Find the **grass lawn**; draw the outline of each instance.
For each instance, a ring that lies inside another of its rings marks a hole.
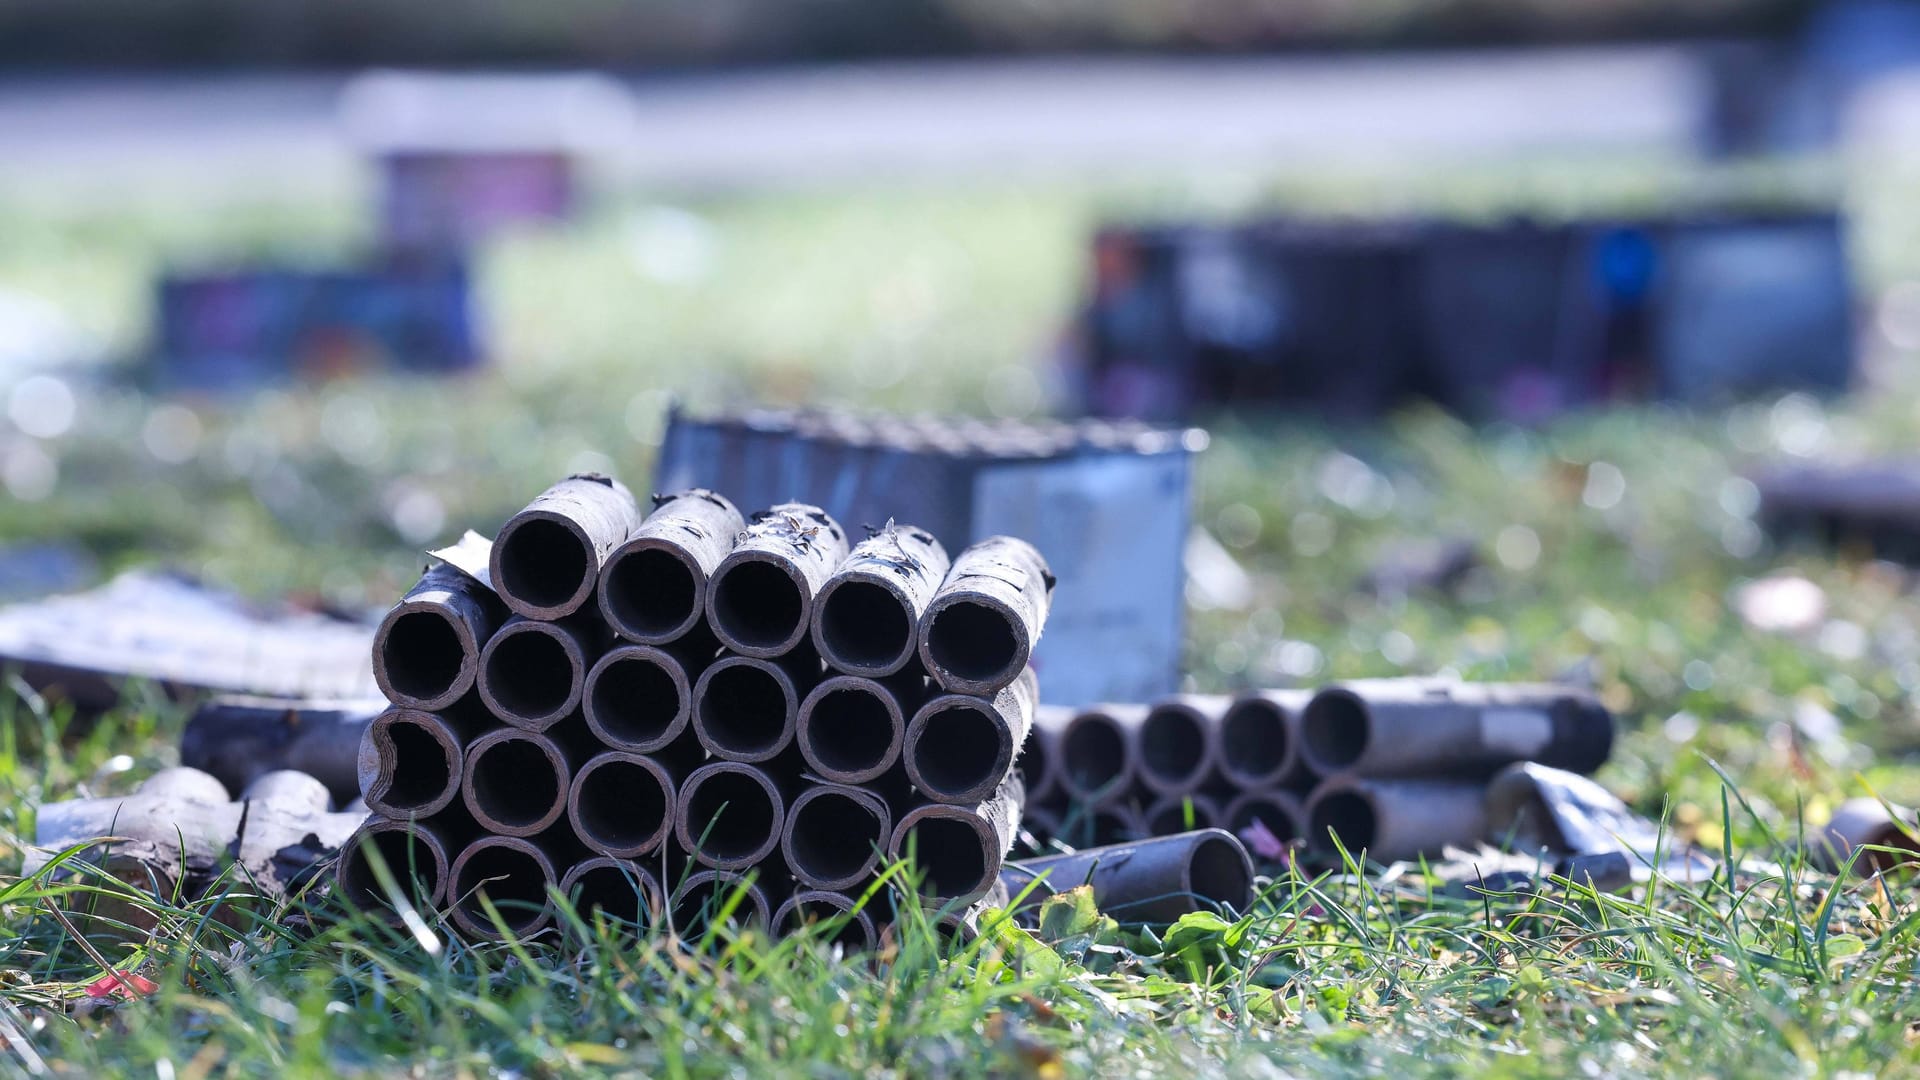
[[[1155,936],[1065,915],[1040,939],[1001,930],[949,959],[924,927],[875,957],[839,957],[819,941],[740,939],[687,953],[661,937],[626,943],[578,921],[555,943],[467,948],[449,937],[232,904],[151,905],[152,933],[93,939],[116,966],[142,960],[158,994],[104,1009],[80,993],[101,967],[46,910],[41,881],[0,881],[0,1070],[161,1076],[391,1074],[1156,1074],[1797,1075],[1919,1072],[1920,915],[1911,880],[1834,882],[1795,854],[1801,833],[1852,794],[1920,802],[1920,609],[1907,571],[1835,553],[1771,547],[1754,527],[1746,468],[1797,453],[1904,448],[1920,416],[1920,381],[1897,375],[1846,404],[1793,397],[1704,414],[1649,408],[1573,417],[1545,429],[1471,428],[1418,409],[1364,433],[1293,419],[1221,419],[1202,467],[1198,516],[1256,575],[1255,611],[1195,613],[1188,667],[1201,690],[1449,669],[1476,678],[1589,678],[1626,726],[1603,781],[1683,839],[1730,857],[1732,868],[1703,886],[1460,898],[1438,895],[1419,872],[1275,873],[1253,912]],[[1254,198],[1325,205],[1390,204],[1393,190],[1331,182],[1279,189],[1242,181],[1126,187],[906,188],[680,199],[610,196],[577,226],[504,240],[481,268],[499,370],[452,384],[376,379],[234,401],[158,399],[125,389],[83,388],[71,430],[33,439],[0,418],[0,539],[78,537],[111,565],[168,561],[253,593],[312,592],[351,606],[397,599],[426,546],[471,525],[487,531],[566,468],[597,464],[644,488],[667,395],[713,404],[739,397],[1021,414],[1047,392],[1046,360],[1078,288],[1083,233],[1105,213],[1230,210]],[[0,192],[0,285],[55,299],[113,352],[136,349],[146,314],[145,275],[162,262],[269,250],[322,258],[363,244],[350,206],[100,207],[9,201]],[[80,736],[35,701],[6,699],[0,730],[0,872],[13,869],[40,802],[125,787],[174,758],[182,714],[144,698]],[[1910,173],[1883,167],[1847,177],[1864,285],[1920,276]],[[1484,564],[1456,594],[1380,599],[1356,586],[1388,546],[1440,536],[1473,542]],[[1433,179],[1420,197],[1485,208],[1502,191],[1534,206],[1564,203],[1646,174],[1585,164],[1548,171]],[[1827,592],[1826,621],[1801,637],[1749,629],[1728,606],[1739,583],[1779,568],[1804,574]]]

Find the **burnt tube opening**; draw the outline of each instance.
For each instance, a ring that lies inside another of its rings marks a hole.
[[[867,806],[843,793],[827,792],[808,799],[793,811],[790,841],[795,868],[820,881],[842,881],[862,873],[872,865],[888,839],[883,833],[884,822]]]
[[[1284,715],[1277,705],[1258,697],[1234,703],[1223,717],[1221,729],[1221,749],[1226,768],[1243,776],[1266,778],[1284,763],[1287,750],[1287,735]]]
[[[680,689],[674,677],[654,660],[640,656],[626,656],[606,664],[595,676],[590,699],[593,718],[608,738],[633,743],[643,743],[657,740],[665,735],[682,708]]]
[[[779,826],[780,811],[772,795],[759,779],[745,772],[716,771],[702,776],[687,801],[688,841],[703,855],[713,859],[733,861],[753,858],[768,847]]]
[[[1351,792],[1336,792],[1317,800],[1312,811],[1307,840],[1313,846],[1330,848],[1329,832],[1336,836],[1347,850],[1357,855],[1361,850],[1373,847],[1377,832],[1377,820],[1371,802],[1362,795]]]
[[[697,583],[693,572],[680,557],[669,551],[657,548],[642,548],[623,555],[605,569],[602,587],[609,619],[618,629],[638,635],[654,637],[669,634],[692,623],[697,615]]]
[[[1072,725],[1062,741],[1061,752],[1065,773],[1082,792],[1097,793],[1106,791],[1124,775],[1126,766],[1125,738],[1121,731],[1109,721],[1089,719]]]
[[[468,762],[469,780],[477,810],[502,825],[513,829],[533,826],[548,817],[564,795],[565,779],[541,746],[527,739],[505,738],[482,747]]]
[[[825,694],[815,702],[809,716],[808,737],[810,746],[821,767],[840,772],[855,773],[874,768],[883,763],[893,745],[893,719],[886,703],[868,689],[845,687]]]
[[[1369,717],[1365,704],[1355,695],[1345,690],[1329,690],[1316,695],[1308,704],[1301,717],[1301,734],[1303,746],[1318,768],[1333,773],[1352,764],[1364,753],[1370,737]]]
[[[521,932],[540,924],[547,901],[547,876],[539,861],[527,852],[506,844],[490,844],[477,850],[471,848],[453,885],[457,909],[478,926],[489,928],[492,924],[481,903],[482,895],[491,900],[509,930]]]
[[[363,834],[342,860],[337,873],[337,881],[344,897],[358,907],[388,906],[391,898],[380,886],[369,861],[369,848],[377,854],[414,905],[425,906],[442,885],[440,868],[431,849],[423,839],[405,829],[385,829]]]
[[[496,639],[487,657],[486,686],[497,704],[515,716],[528,717],[546,717],[564,708],[572,692],[574,670],[565,648],[555,636],[536,630],[521,630]]]
[[[914,641],[914,626],[907,610],[893,593],[878,584],[862,581],[848,581],[835,587],[822,602],[821,625],[823,646],[844,663],[874,669],[896,665],[912,652]]]
[[[649,925],[652,920],[647,882],[617,864],[603,863],[578,874],[570,886],[569,897],[579,915],[587,919],[597,910],[611,919],[637,926]]]
[[[993,607],[969,601],[959,601],[941,608],[934,616],[926,633],[929,657],[936,667],[962,679],[993,682],[1014,676],[1019,657],[1018,639],[1007,615]]]
[[[669,795],[657,774],[637,763],[615,758],[599,762],[579,780],[575,788],[575,815],[584,838],[605,847],[620,849],[631,849],[644,846],[658,836],[671,811]]]
[[[804,615],[805,601],[799,587],[781,566],[762,561],[744,561],[729,566],[710,586],[713,591],[712,613],[716,630],[748,648],[771,649],[782,647],[799,633]]]
[[[583,539],[561,523],[546,518],[534,518],[520,522],[499,542],[498,565],[500,580],[495,583],[503,593],[536,607],[555,607],[564,605],[583,592],[596,568],[593,553]]]
[[[769,671],[756,665],[736,663],[712,670],[707,679],[703,696],[698,704],[702,729],[715,748],[737,754],[757,754],[777,747],[786,730],[785,723],[789,702],[783,684]]]
[[[1192,893],[1216,906],[1238,908],[1246,903],[1252,886],[1252,880],[1244,849],[1232,840],[1216,835],[1209,835],[1196,844],[1190,854],[1188,877]]]
[[[1142,723],[1140,768],[1160,779],[1171,781],[1191,780],[1201,770],[1204,760],[1205,732],[1198,718],[1188,710],[1168,708],[1152,710]]]
[[[912,826],[899,851],[900,858],[912,857],[922,878],[920,888],[924,894],[939,897],[961,896],[981,889],[990,869],[989,858],[979,832],[972,823],[952,817],[926,816]]]
[[[846,914],[852,908],[849,900],[844,907],[838,903],[824,899],[809,898],[796,901],[786,908],[781,931],[785,933],[797,932],[811,925],[827,923]],[[843,946],[849,949],[865,948],[872,944],[865,924],[858,917],[851,917],[837,928],[829,939],[829,943]]]
[[[733,900],[735,892],[741,888],[744,879],[719,874],[691,876],[674,901],[673,911],[677,931],[685,937],[702,934],[724,907]],[[739,897],[738,903],[729,915],[727,925],[740,929],[766,916],[754,894],[749,890]]]
[[[386,806],[399,811],[417,810],[433,803],[446,793],[453,780],[453,770],[446,747],[423,725],[415,721],[396,717],[384,726],[393,765],[385,774],[389,780],[383,799]]]
[[[398,615],[389,625],[381,644],[381,659],[389,685],[400,694],[420,700],[431,700],[445,695],[457,685],[466,659],[466,653],[456,629],[445,617],[433,611],[415,610]]]
[[[915,772],[932,795],[949,796],[966,792],[985,783],[998,783],[1010,758],[1005,744],[1006,730],[980,706],[955,703],[928,715],[913,749]]]

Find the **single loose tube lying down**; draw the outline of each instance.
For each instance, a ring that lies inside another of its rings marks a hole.
[[[1220,829],[1205,829],[1155,839],[1091,849],[1073,854],[1023,860],[1008,865],[1000,875],[1010,894],[1016,896],[1037,882],[1021,906],[1035,908],[1045,896],[1090,884],[1098,910],[1124,923],[1169,924],[1192,912],[1209,911],[1233,916],[1251,910],[1254,892],[1254,869],[1245,847],[1232,835]]]

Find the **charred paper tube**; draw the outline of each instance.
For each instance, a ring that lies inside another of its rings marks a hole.
[[[1868,847],[1884,847],[1906,852],[1905,856],[1886,851],[1862,851],[1852,864],[1855,873],[1886,872],[1902,866],[1911,867],[1920,860],[1920,847],[1911,811],[1904,812],[1904,820],[1895,816],[1882,801],[1872,798],[1856,798],[1843,803],[1815,840],[1816,854],[1824,866],[1835,871],[1845,866],[1856,850]]]
[[[374,873],[369,853],[376,853],[396,882],[410,894],[409,899],[418,909],[437,910],[446,900],[453,859],[460,851],[437,825],[423,821],[399,821],[377,817],[367,821],[342,848],[337,865],[335,890],[351,904],[363,908],[390,905],[390,898]]]
[[[491,902],[508,931],[516,938],[529,937],[549,925],[554,914],[549,890],[560,883],[551,856],[542,846],[522,837],[491,835],[474,840],[456,857],[450,872],[449,899],[455,926],[471,940],[491,940],[503,937],[484,907],[483,898]]]
[[[919,653],[926,669],[938,685],[950,692],[989,695],[1014,681],[1026,667],[1045,623],[1054,579],[1043,558],[1029,542],[999,535],[970,546],[959,555],[922,616],[918,628]]]
[[[543,492],[502,527],[492,546],[489,570],[493,586],[512,612],[528,619],[555,620],[576,613],[594,594],[602,563],[641,523],[641,513],[630,491],[616,481],[594,473],[568,477]]]
[[[692,725],[701,744],[717,758],[748,763],[765,763],[781,756],[793,744],[801,702],[812,690],[818,678],[818,662],[809,649],[772,660],[732,655],[721,656],[704,670],[694,688]]]
[[[726,498],[703,488],[657,498],[655,509],[602,564],[598,588],[598,605],[608,626],[622,638],[644,644],[661,645],[684,638],[702,625],[709,580],[746,525],[739,511]]]
[[[972,807],[933,803],[912,809],[899,819],[890,842],[890,854],[897,859],[913,859],[922,895],[944,902],[970,902],[986,895],[997,880],[998,873],[1017,833],[1024,796],[1017,777],[1009,777],[990,799]]]
[[[792,801],[781,836],[781,848],[787,866],[795,878],[814,889],[849,890],[870,878],[891,841],[892,817],[886,801],[871,792],[848,785],[819,785],[806,788]]]
[[[728,649],[747,657],[770,658],[789,653],[808,636],[815,601],[833,571],[848,554],[847,540],[840,526],[819,507],[789,502],[758,513],[712,576],[707,595],[707,614],[713,632]]]
[[[578,861],[564,873],[559,884],[561,894],[569,898],[579,916],[588,920],[597,911],[616,921],[644,928],[658,923],[664,911],[664,899],[656,877],[638,862],[601,855]]]
[[[1528,760],[1578,773],[1591,773],[1608,759],[1615,727],[1610,713],[1588,694],[1564,687],[1516,684],[1477,684],[1418,679],[1357,681],[1323,688],[1307,705],[1301,717],[1302,752],[1307,765],[1323,775],[1484,777],[1513,762]]]
[[[1485,788],[1479,783],[1437,780],[1377,780],[1353,777],[1334,777],[1323,782],[1307,803],[1307,843],[1316,850],[1331,850],[1330,833],[1357,859],[1363,854],[1380,864],[1440,854],[1445,847],[1478,844],[1486,832]]]
[[[447,562],[430,567],[400,602],[382,620],[375,633],[372,653],[375,681],[385,697],[394,704],[430,711],[450,707],[475,685],[483,649],[507,614],[496,593]]]
[[[214,775],[231,793],[238,793],[264,773],[288,768],[314,776],[326,785],[336,805],[344,806],[358,795],[360,746],[369,727],[387,706],[377,701],[336,703],[223,695],[200,706],[191,716],[181,737],[181,764]]]
[[[427,817],[438,813],[461,797],[465,753],[469,743],[487,728],[487,717],[472,699],[465,699],[444,714],[395,707],[379,715],[371,724],[359,749],[360,790],[370,811],[391,818]]]
[[[769,892],[762,883],[741,872],[709,869],[689,874],[673,894],[670,905],[676,933],[687,939],[704,934],[715,918],[738,898],[728,917],[728,924],[735,929],[770,926],[773,907]]]
[[[544,731],[579,709],[589,665],[601,649],[596,631],[583,621],[547,622],[514,617],[503,625],[487,644],[481,655],[480,693],[489,710],[508,724],[530,731]]]
[[[865,908],[856,909],[857,898],[838,892],[816,889],[798,891],[782,904],[772,917],[772,926],[781,934],[793,933],[811,924],[824,923],[844,917],[845,921],[833,936],[832,942],[852,951],[869,949],[879,940],[875,924]]]
[[[1220,826],[1244,838],[1250,829],[1264,828],[1273,840],[1283,843],[1306,838],[1308,816],[1300,801],[1290,793],[1282,790],[1246,791],[1230,801],[1221,811]]]
[[[1016,896],[1037,882],[1022,907],[1035,907],[1045,897],[1089,884],[1098,910],[1124,923],[1169,924],[1190,913],[1206,911],[1235,915],[1250,910],[1254,897],[1254,871],[1248,852],[1238,839],[1221,829],[1205,829],[1138,842],[1091,849],[1072,854],[1024,860],[1007,865],[1000,875],[1010,894]]]
[[[1226,821],[1219,803],[1209,795],[1197,793],[1161,796],[1143,812],[1146,832],[1155,837],[1168,836],[1200,829],[1218,828],[1224,825]]]
[[[1176,795],[1195,791],[1215,771],[1220,721],[1230,702],[1229,697],[1202,695],[1175,695],[1153,703],[1134,732],[1137,743],[1135,756],[1141,781],[1156,795]]]
[[[920,708],[906,729],[903,757],[906,770],[914,785],[931,800],[956,804],[976,804],[990,797],[1012,770],[1016,751],[1025,741],[1038,692],[1036,678],[1031,667],[990,699],[960,694],[939,694]]]
[[[689,729],[693,709],[694,685],[703,671],[708,657],[683,651],[677,647],[630,644],[609,649],[593,666],[586,677],[582,695],[582,705],[587,725],[609,747],[643,753],[657,752],[674,743]]]
[[[844,784],[861,784],[877,779],[895,766],[901,755],[908,720],[925,696],[922,677],[901,675],[882,680],[846,675],[833,675],[820,682],[800,705],[795,738],[807,765],[825,779]]]
[[[699,767],[681,785],[675,813],[675,835],[682,849],[704,866],[731,871],[745,870],[766,859],[779,845],[787,807],[785,786],[766,770],[747,764],[722,761]]]
[[[878,677],[894,674],[911,665],[917,656],[917,625],[947,574],[950,559],[938,540],[920,528],[890,525],[858,545],[825,582],[814,606],[811,629],[817,651],[831,668],[847,674]]]
[[[575,764],[585,761],[588,752],[580,739],[566,737],[571,731],[543,734],[508,728],[491,731],[474,740],[467,748],[461,784],[462,800],[477,823],[490,832],[513,837],[532,837],[544,832],[565,816]]]
[[[1056,706],[1036,705],[1028,735],[1016,764],[1028,794],[1029,805],[1053,801],[1061,789],[1059,775],[1062,766],[1059,745],[1061,734],[1074,715],[1072,709]]]
[[[567,816],[576,836],[587,848],[606,856],[627,859],[637,858],[655,851],[673,831],[679,779],[685,775],[684,766],[677,770],[653,756],[608,749],[587,760],[574,775],[567,797]]]
[[[1122,797],[1130,790],[1137,775],[1136,744],[1133,734],[1146,716],[1146,707],[1138,705],[1106,705],[1080,710],[1068,723],[1059,737],[1058,783],[1075,802],[1097,804]]]
[[[1307,690],[1257,690],[1237,696],[1221,718],[1218,743],[1220,772],[1230,784],[1245,789],[1305,788],[1313,777],[1300,756],[1299,718],[1313,694]]]

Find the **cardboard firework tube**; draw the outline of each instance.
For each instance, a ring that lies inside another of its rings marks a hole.
[[[921,707],[907,726],[902,755],[907,773],[917,789],[934,801],[973,806],[990,797],[1013,768],[1015,756],[1025,741],[1038,692],[1035,674],[1029,667],[1012,683],[998,691],[992,699],[951,693],[937,695]]]
[[[1195,792],[1183,794],[1163,796],[1156,800],[1143,812],[1145,832],[1154,837],[1170,836],[1199,829],[1220,828],[1226,821],[1220,803],[1211,796]]]
[[[717,758],[748,763],[766,763],[780,757],[794,742],[800,705],[818,681],[818,662],[809,649],[774,659],[723,654],[702,672],[693,691],[692,726],[701,744]]]
[[[588,848],[603,855],[632,860],[655,851],[673,832],[679,780],[688,774],[650,755],[609,749],[591,757],[574,773],[566,798],[568,819],[576,836]]]
[[[1001,871],[1001,879],[1014,897],[1037,881],[1022,908],[1035,907],[1047,896],[1085,885],[1091,886],[1097,909],[1123,923],[1170,924],[1187,914],[1202,911],[1236,914],[1250,910],[1254,896],[1254,868],[1244,845],[1231,834],[1219,829],[1204,829],[1142,841],[1011,863]]]
[[[485,710],[470,696],[446,711],[433,712],[397,707],[388,709],[371,722],[358,749],[359,788],[369,810],[386,818],[431,817],[460,799],[466,749],[470,742],[489,727]]]
[[[811,634],[818,653],[832,669],[848,674],[880,677],[900,672],[914,662],[918,654],[917,626],[949,570],[949,557],[939,541],[923,529],[890,524],[858,545],[823,584],[812,612]]]
[[[374,677],[382,694],[394,704],[431,711],[451,706],[472,688],[478,675],[481,652],[508,613],[494,591],[444,561],[429,568],[395,607],[384,616],[374,635],[372,659]]]
[[[776,932],[783,935],[794,932],[811,923],[823,923],[845,916],[846,921],[833,937],[832,942],[854,951],[871,948],[878,940],[878,932],[871,916],[863,907],[856,910],[857,898],[840,892],[820,889],[806,889],[795,893],[780,905],[772,917],[771,923]]]
[[[892,831],[892,814],[886,801],[870,791],[847,785],[828,784],[808,787],[791,802],[781,834],[781,850],[787,866],[797,880],[814,889],[849,890],[867,880],[889,848]]]
[[[752,926],[764,928],[771,925],[773,902],[767,887],[744,872],[712,869],[706,869],[688,875],[673,892],[670,905],[675,931],[684,938],[705,933],[710,921],[737,891],[741,893],[740,903],[731,914],[730,925],[737,927]]]
[[[1291,793],[1280,789],[1242,792],[1222,809],[1221,826],[1239,836],[1257,822],[1268,830],[1276,840],[1283,842],[1310,838],[1307,831],[1309,817],[1300,800]]]
[[[1484,777],[1516,761],[1529,761],[1582,774],[1594,772],[1608,758],[1615,730],[1612,715],[1589,694],[1565,687],[1521,684],[1477,684],[1418,679],[1357,681],[1323,688],[1307,705],[1300,719],[1301,751],[1307,764],[1322,775]]]
[[[1138,745],[1135,756],[1141,782],[1156,795],[1175,795],[1195,791],[1216,770],[1220,721],[1232,700],[1226,696],[1183,694],[1169,696],[1154,702],[1132,733]]]
[[[1316,850],[1331,850],[1330,833],[1357,859],[1363,853],[1375,862],[1386,863],[1437,855],[1447,846],[1479,843],[1486,831],[1485,786],[1476,782],[1441,780],[1384,780],[1343,776],[1329,778],[1316,789],[1306,805],[1307,843]]]
[[[579,709],[589,665],[601,648],[596,630],[581,621],[549,622],[516,617],[503,624],[487,643],[481,655],[479,685],[481,696],[489,710],[504,722],[527,731],[544,731]]]
[[[607,746],[642,753],[653,753],[676,742],[689,728],[693,711],[694,687],[710,656],[681,649],[677,644],[665,646],[629,644],[614,647],[601,656],[586,675],[581,701],[587,725]]]
[[[1058,785],[1076,802],[1096,804],[1123,798],[1132,788],[1138,772],[1137,741],[1132,735],[1147,714],[1145,705],[1104,705],[1079,710],[1061,731],[1058,743]]]
[[[438,910],[446,900],[453,859],[461,850],[442,826],[423,820],[401,821],[376,817],[367,821],[343,846],[336,868],[335,892],[357,907],[389,906],[390,898],[379,884],[367,856],[368,850],[376,850],[397,882],[413,891],[411,900],[417,908]]]
[[[1300,715],[1313,695],[1309,690],[1255,690],[1237,696],[1221,718],[1218,745],[1219,772],[1232,785],[1246,789],[1296,788],[1310,785],[1313,776],[1300,755]]]
[[[1884,851],[1862,851],[1853,862],[1854,873],[1864,874],[1885,872],[1920,861],[1920,842],[1916,841],[1911,811],[1904,811],[1898,819],[1880,799],[1856,798],[1842,804],[1815,839],[1815,853],[1827,868],[1836,871],[1845,866],[1856,850],[1867,846],[1892,848],[1909,852],[1905,857]]]
[[[519,938],[529,937],[549,925],[555,914],[549,890],[560,883],[552,857],[543,846],[520,836],[485,835],[468,844],[457,856],[450,871],[449,898],[454,925],[471,940],[490,940],[502,937],[480,903],[483,896],[490,899],[510,933]]]
[[[581,918],[589,918],[597,910],[621,922],[643,927],[657,924],[664,912],[664,898],[657,879],[653,873],[636,861],[599,855],[575,862],[563,875],[559,884],[560,893],[570,899]]]
[[[817,506],[789,502],[756,514],[711,578],[706,599],[706,613],[713,632],[728,649],[743,656],[769,658],[787,654],[808,637],[815,601],[831,574],[848,554],[848,543],[841,526]]]
[[[778,848],[787,809],[786,785],[767,770],[748,764],[720,760],[695,769],[680,786],[675,812],[675,835],[680,847],[702,865],[719,870],[742,871],[762,862]]]
[[[495,590],[513,613],[529,619],[554,620],[576,613],[594,594],[602,563],[642,522],[642,514],[628,489],[610,478],[593,473],[570,476],[544,491],[503,526],[493,542],[488,571]]]
[[[1072,709],[1058,706],[1036,705],[1027,737],[1016,763],[1027,791],[1030,805],[1052,801],[1061,790],[1059,775],[1061,771],[1060,736],[1074,714]]]
[[[359,751],[366,732],[387,705],[378,701],[336,703],[223,695],[200,705],[189,719],[181,738],[181,764],[214,775],[231,793],[238,793],[261,775],[278,769],[292,769],[314,776],[326,785],[337,805],[346,805],[359,794]]]
[[[937,803],[918,806],[898,818],[889,847],[892,857],[916,859],[922,895],[939,901],[967,903],[985,896],[997,881],[999,870],[1017,834],[1024,795],[1017,776],[1009,776],[991,798],[973,807]]]
[[[660,646],[686,637],[702,625],[709,580],[745,526],[743,517],[730,501],[708,489],[694,489],[655,498],[654,510],[602,563],[597,592],[598,606],[608,626],[624,640]]]
[[[479,736],[467,748],[461,782],[462,800],[476,822],[484,829],[500,835],[526,838],[541,834],[563,818],[567,812],[569,791],[576,764],[586,760],[585,749],[562,736],[503,727]]]
[[[950,692],[990,695],[1017,678],[1026,668],[1047,616],[1054,579],[1043,558],[1031,544],[1013,537],[995,536],[962,550],[921,618],[918,628],[918,648],[923,664],[936,683]]]
[[[875,780],[895,767],[900,758],[908,720],[925,697],[924,678],[903,673],[883,679],[831,674],[814,687],[801,704],[794,738],[807,765],[822,777],[835,783],[858,784]]]

